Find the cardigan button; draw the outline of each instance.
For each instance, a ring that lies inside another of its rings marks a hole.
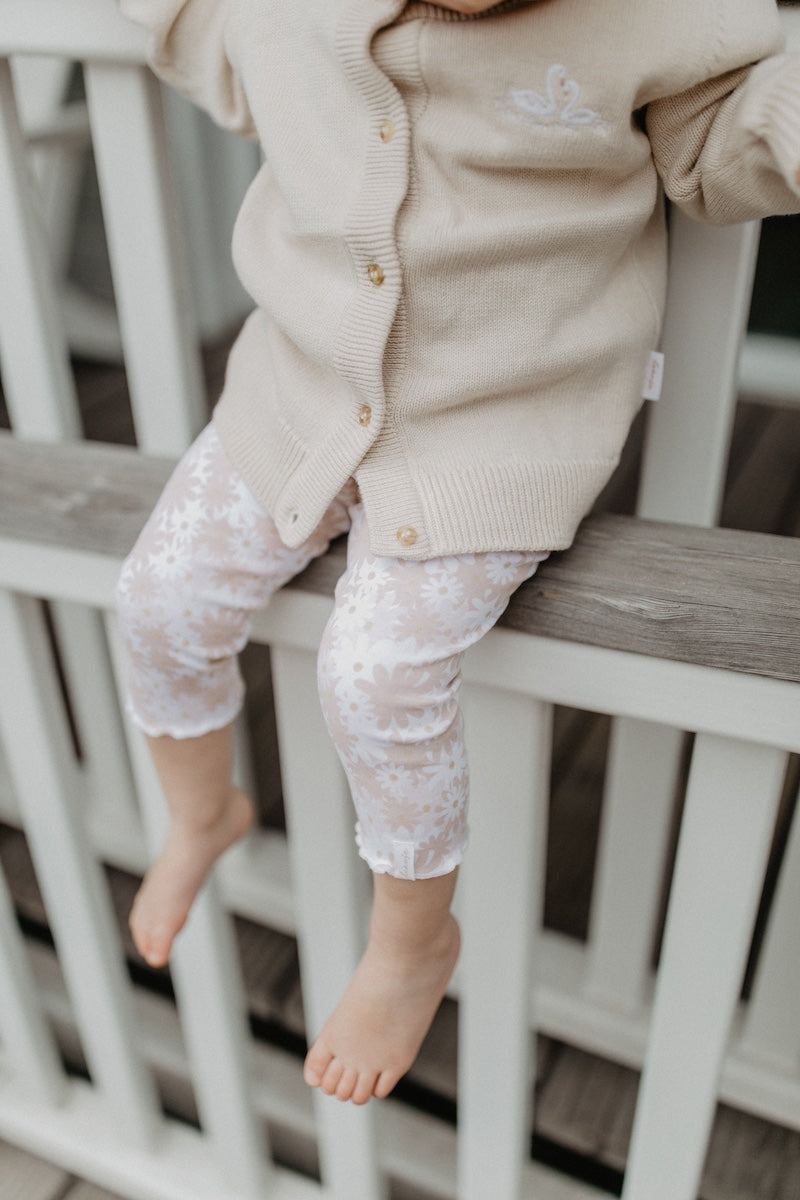
[[[364,404],[361,408],[358,415],[359,424],[365,427],[370,424],[372,417],[372,410],[369,404]]]
[[[395,137],[395,122],[390,118],[386,118],[381,123],[379,129],[379,135],[382,142],[389,143]]]
[[[383,269],[379,264],[373,263],[367,267],[367,274],[372,284],[377,287],[381,286],[385,279],[385,274]]]
[[[410,526],[404,526],[397,530],[397,539],[403,547],[409,548],[414,546],[418,539],[418,534],[415,528]]]

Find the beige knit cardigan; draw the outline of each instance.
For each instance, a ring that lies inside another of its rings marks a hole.
[[[468,17],[412,0],[120,0],[122,11],[151,30],[151,63],[164,78],[209,110],[222,125],[260,138],[266,162],[245,198],[233,238],[235,264],[256,306],[235,345],[214,419],[227,452],[293,547],[306,538],[348,476],[359,482],[374,553],[412,558],[498,549],[563,549],[611,473],[638,407],[649,353],[658,343],[665,288],[664,193],[698,218],[724,223],[800,209],[800,56],[784,55],[774,0],[507,0],[482,15]]]

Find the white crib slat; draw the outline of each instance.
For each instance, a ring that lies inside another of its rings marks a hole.
[[[587,999],[622,1012],[634,1012],[642,1006],[646,998],[677,779],[683,735],[680,731],[634,719],[618,719],[612,726],[600,840],[592,903],[585,992]]]
[[[203,1126],[215,1151],[216,1160],[223,1166],[225,1177],[244,1199],[264,1200],[274,1183],[266,1135],[256,1120],[252,1097],[252,1080],[247,1066],[245,1001],[230,919],[222,907],[216,882],[212,877],[200,894],[174,953],[171,968],[184,1036],[190,1052],[195,1093]]]
[[[136,810],[135,797],[117,696],[101,613],[83,606],[62,601],[52,609],[60,656],[67,680],[71,682],[70,695],[83,760],[81,765],[86,781],[88,805],[92,815],[102,813],[105,821],[118,823],[120,831],[133,829]]]
[[[37,208],[36,195],[17,112],[9,62],[0,58],[0,259],[5,280],[14,280],[14,287],[0,287],[0,350],[2,354],[4,391],[14,430],[27,438],[75,437],[79,432],[78,409],[65,334],[58,303],[56,281]]]
[[[137,437],[140,447],[150,453],[179,455],[207,421],[202,370],[193,324],[191,292],[183,262],[183,252],[166,146],[160,88],[153,76],[143,67],[91,62],[84,67],[96,162]]]
[[[797,998],[800,993],[800,924],[797,919],[800,907],[800,814],[796,807],[764,943],[761,950],[756,977],[749,1001],[739,1049],[743,1055],[782,1073],[789,1069],[796,1071],[800,1062],[800,1022],[798,1018]]]
[[[172,89],[165,89],[163,95],[170,146],[188,245],[201,249],[203,253],[191,253],[189,260],[193,300],[202,337],[217,337],[230,331],[253,307],[252,299],[247,295],[234,270],[231,253],[231,234],[242,200],[260,165],[260,151],[257,142],[233,136],[214,125],[208,116]],[[202,179],[204,185],[198,188],[198,179]]]
[[[170,965],[201,1123],[225,1182],[246,1200],[261,1200],[270,1194],[274,1181],[267,1135],[257,1122],[252,1101],[252,1080],[247,1066],[245,1001],[229,917],[224,913],[213,875],[199,896],[173,950]],[[130,758],[138,792],[147,841],[153,857],[162,845],[168,826],[168,810],[144,737],[126,720]],[[124,658],[115,625],[109,621],[110,645],[118,679],[125,678]]]
[[[145,38],[143,30],[122,17],[116,5],[110,5],[104,0],[82,0],[78,3],[66,3],[62,0],[3,0],[3,20],[0,26],[0,53],[34,53],[63,55],[75,59],[97,56],[132,61],[144,62]]]
[[[786,765],[786,753],[713,735],[698,735],[695,745],[655,997],[652,1027],[641,1085],[623,1193],[624,1200],[696,1200],[716,1102],[718,1078],[747,957]]]
[[[14,433],[29,439],[57,440],[79,435],[80,420],[58,299],[50,250],[42,236],[23,139],[14,108],[8,62],[0,62],[0,102],[4,114],[0,139],[0,210],[9,216],[0,226],[4,267],[17,281],[16,288],[0,288],[0,343],[3,353],[3,373]],[[83,746],[97,797],[131,799],[130,782],[114,718],[113,693],[102,629],[95,614],[79,606],[55,607],[54,619],[61,632],[61,648],[71,686],[71,701],[76,706]]]
[[[739,354],[748,313],[760,228],[759,223],[716,228],[704,226],[673,210],[670,231],[670,286],[681,298],[681,304],[669,305],[662,348],[666,357],[663,397],[650,407],[637,512],[641,517],[713,526],[718,520],[735,404]],[[702,289],[693,286],[700,274],[704,280]]]
[[[4,592],[0,594],[0,642],[3,646],[5,687],[0,692],[0,716],[10,769],[16,784],[28,838],[92,1078],[102,1090],[132,1141],[148,1144],[158,1122],[155,1089],[136,1048],[129,989],[125,979],[113,917],[99,866],[90,855],[77,801],[78,780],[40,608],[35,599],[15,597]]]
[[[21,1088],[43,1102],[52,1105],[60,1104],[66,1095],[65,1079],[53,1037],[42,1016],[32,974],[15,917],[12,901],[3,874],[0,870],[0,955],[3,964],[0,973],[0,1040],[3,1057],[14,1073]]]
[[[282,647],[272,647],[272,669],[292,871],[295,893],[305,1016],[310,1040],[317,1034],[347,986],[362,952],[366,912],[359,902],[359,878],[353,839],[353,810],[339,763],[328,736],[317,700],[315,654]],[[383,1200],[387,1186],[378,1166],[374,1101],[361,1109],[315,1091],[315,1101],[323,1182],[337,1200]]]
[[[491,688],[474,688],[464,694],[471,773],[471,844],[463,870],[461,908],[464,918],[464,948],[460,970],[459,1081],[459,1200],[484,1200],[489,1195],[514,1200],[521,1195],[523,1165],[528,1157],[532,1100],[530,1009],[532,952],[541,917],[552,728],[552,706],[531,698]],[[502,991],[502,1023],[498,1022],[498,990]]]

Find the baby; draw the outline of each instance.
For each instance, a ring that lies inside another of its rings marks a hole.
[[[459,930],[449,908],[467,836],[468,771],[458,699],[462,654],[494,625],[514,592],[551,550],[565,548],[613,470],[641,397],[644,369],[659,337],[666,275],[664,193],[697,218],[727,223],[800,208],[800,58],[783,54],[774,0],[502,0],[119,0],[124,13],[148,27],[152,66],[228,128],[260,139],[266,161],[245,199],[234,233],[234,259],[255,306],[231,353],[224,390],[211,423],[182,460],[122,573],[117,600],[131,664],[129,710],[148,738],[171,813],[171,831],[136,900],[130,926],[146,960],[163,964],[210,867],[253,823],[252,801],[231,783],[231,725],[243,698],[235,656],[247,639],[252,614],[338,535],[348,533],[348,558],[320,650],[319,687],[323,711],[354,796],[359,850],[374,873],[374,903],[367,950],[346,993],[307,1053],[307,1083],[359,1104],[388,1094],[417,1054],[458,958]]]

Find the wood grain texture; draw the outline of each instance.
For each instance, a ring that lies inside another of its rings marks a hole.
[[[800,540],[737,530],[693,528],[601,513],[586,519],[571,550],[553,555],[532,580],[516,593],[501,623],[510,628],[551,638],[800,682]],[[129,551],[172,468],[168,460],[145,457],[126,447],[86,443],[51,445],[21,442],[6,434],[0,435],[0,535],[41,545],[67,546],[121,557]],[[344,545],[339,542],[290,586],[330,596],[344,565]]]

